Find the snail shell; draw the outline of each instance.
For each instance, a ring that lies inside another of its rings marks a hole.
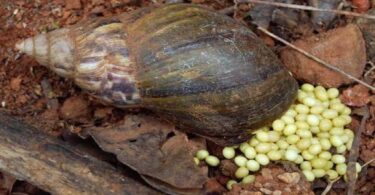
[[[249,137],[249,133],[254,129],[272,121],[286,111],[294,100],[298,86],[296,81],[282,65],[274,53],[249,29],[231,18],[195,5],[187,4],[171,4],[157,8],[146,8],[108,18],[97,18],[88,20],[72,26],[36,36],[25,40],[15,47],[33,57],[41,64],[46,66],[61,76],[73,79],[76,84],[101,100],[117,107],[142,107],[152,110],[175,124],[182,129],[208,138],[222,145],[238,143]]]

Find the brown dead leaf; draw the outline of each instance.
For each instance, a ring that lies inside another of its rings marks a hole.
[[[224,194],[222,193],[226,191],[226,190],[215,178],[211,178],[206,182],[205,186],[206,192],[205,194]]]
[[[372,104],[371,108],[370,106],[370,116],[373,118],[375,118],[375,104]]]
[[[194,154],[196,154],[197,151],[201,149],[206,149],[206,139],[205,139],[201,137],[195,137],[190,139],[189,140],[189,150]]]
[[[172,125],[160,121],[152,117],[139,115],[128,115],[119,123],[109,127],[105,127],[95,128],[90,131],[90,134],[103,150],[116,154],[118,159],[123,163],[135,170],[143,176],[149,184],[159,188],[165,192],[171,192],[187,194],[191,193],[196,194],[202,190],[203,186],[207,179],[207,173],[202,172],[200,168],[194,164],[193,157],[194,156],[189,146],[189,142],[186,135],[182,133],[175,133]]]
[[[375,118],[372,119],[366,123],[366,125],[364,133],[365,134],[369,136],[373,135],[373,134],[375,130]]]
[[[342,95],[340,97],[341,101],[345,104],[350,106],[354,106],[359,107],[366,105],[370,100],[369,90],[364,86],[358,84],[343,91]]]
[[[363,138],[362,141],[360,153],[360,157],[363,162],[368,162],[375,158],[375,139],[374,139],[367,137],[361,137]],[[375,168],[375,161],[371,163],[370,166],[374,166]]]

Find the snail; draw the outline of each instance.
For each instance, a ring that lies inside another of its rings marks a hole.
[[[297,82],[283,66],[275,54],[248,28],[230,17],[197,5],[187,4],[170,4],[155,8],[143,8],[108,18],[92,18],[69,27],[59,29],[24,40],[16,45],[17,49],[35,58],[40,64],[44,65],[62,77],[70,78],[80,87],[93,96],[106,103],[117,107],[126,108],[142,107],[154,112],[166,120],[174,123],[182,130],[205,137],[221,145],[231,145],[249,138],[251,131],[272,121],[283,114],[295,99],[298,86]]]

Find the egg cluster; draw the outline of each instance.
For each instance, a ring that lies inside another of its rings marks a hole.
[[[238,166],[235,176],[237,180],[247,183],[254,181],[254,176],[249,173],[259,171],[261,166],[265,166],[272,161],[285,160],[297,163],[308,181],[312,181],[316,178],[326,177],[332,180],[346,173],[347,167],[344,153],[351,149],[354,136],[354,132],[344,127],[351,122],[351,109],[343,104],[338,97],[339,93],[338,89],[334,88],[326,89],[321,86],[314,87],[312,84],[303,84],[298,92],[297,100],[283,116],[273,122],[271,126],[264,127],[254,132],[254,136],[249,140],[237,146],[223,148],[223,156],[227,159],[233,159],[234,163]],[[207,163],[212,166],[216,166],[220,163],[216,156],[214,161],[208,151],[205,159]],[[232,184],[236,183],[236,180],[230,180],[226,185],[230,189]],[[357,171],[360,171],[361,166],[357,163]]]

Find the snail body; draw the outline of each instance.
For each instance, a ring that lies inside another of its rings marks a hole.
[[[41,64],[46,66],[61,76],[73,79],[75,83],[90,94],[107,103],[119,107],[143,107],[151,110],[173,122],[182,129],[208,138],[222,145],[238,143],[249,137],[250,131],[272,121],[285,112],[294,100],[298,86],[296,81],[282,66],[274,53],[250,30],[229,17],[192,4],[170,4],[157,8],[145,8],[109,18],[97,18],[88,20],[72,26],[36,36],[25,40],[15,47],[33,57]]]

